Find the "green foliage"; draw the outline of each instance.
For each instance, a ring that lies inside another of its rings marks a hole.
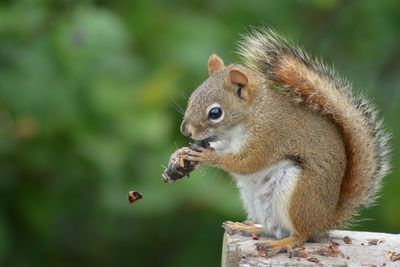
[[[0,265],[8,266],[219,266],[223,231],[220,224],[226,220],[241,220],[245,218],[237,192],[230,178],[220,171],[211,169],[197,170],[191,177],[173,184],[162,184],[160,174],[170,155],[175,149],[188,143],[179,133],[180,109],[185,107],[190,92],[207,77],[206,60],[215,51],[229,63],[239,60],[233,52],[240,33],[244,33],[249,25],[267,24],[291,36],[310,50],[335,64],[337,69],[373,98],[384,114],[386,125],[393,133],[393,172],[387,179],[378,205],[362,213],[362,219],[355,229],[392,232],[400,232],[400,218],[396,212],[400,204],[400,154],[396,149],[400,144],[399,101],[400,69],[398,48],[400,44],[400,4],[396,1],[338,1],[334,0],[296,1],[112,1],[20,1],[0,2]],[[143,200],[130,206],[126,198],[128,190],[139,190],[144,196]]]

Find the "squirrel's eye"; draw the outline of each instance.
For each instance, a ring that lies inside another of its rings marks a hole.
[[[215,120],[219,119],[222,115],[222,113],[223,113],[221,108],[219,107],[213,107],[215,108],[211,108],[209,112],[208,116],[211,120]]]
[[[220,105],[221,104],[216,103],[212,103],[207,109],[207,118],[213,123],[217,123],[221,122],[224,118],[224,114],[223,110]]]

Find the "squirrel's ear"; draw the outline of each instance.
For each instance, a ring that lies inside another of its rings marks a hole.
[[[247,75],[240,71],[235,69],[234,69],[229,72],[229,74],[231,83],[235,84],[242,87],[247,86],[248,82],[248,78]]]
[[[225,66],[223,60],[215,54],[214,54],[210,56],[208,60],[208,69],[209,75],[217,71],[223,70]]]
[[[249,85],[249,80],[247,75],[241,71],[237,70],[238,69],[234,69],[229,72],[229,76],[225,81],[225,88],[229,90],[235,90],[235,94],[240,98],[246,101],[250,101],[251,99],[251,91],[252,91]]]

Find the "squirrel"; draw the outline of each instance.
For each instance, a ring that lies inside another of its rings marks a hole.
[[[345,225],[361,208],[370,206],[374,201],[381,186],[382,178],[389,172],[389,135],[383,127],[376,108],[358,94],[353,93],[351,85],[333,70],[319,60],[315,60],[285,37],[268,28],[256,28],[245,35],[239,45],[239,52],[246,65],[234,64],[225,67],[223,60],[213,53],[208,60],[208,77],[190,96],[181,126],[182,134],[196,141],[209,141],[210,147],[183,148],[185,152],[184,158],[198,164],[221,168],[233,176],[239,190],[248,218],[252,223],[225,223],[225,228],[253,234],[263,232],[276,239],[257,243],[257,249],[266,251],[269,256],[301,246],[307,241],[326,237],[330,230]]]

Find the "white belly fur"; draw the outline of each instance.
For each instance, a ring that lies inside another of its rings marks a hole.
[[[245,175],[231,174],[235,179],[240,192],[243,203],[249,219],[255,223],[261,224],[265,227],[265,231],[268,235],[279,239],[287,236],[294,231],[288,215],[289,203],[290,196],[293,192],[297,179],[302,170],[290,160],[282,160],[273,166],[249,175]]]

